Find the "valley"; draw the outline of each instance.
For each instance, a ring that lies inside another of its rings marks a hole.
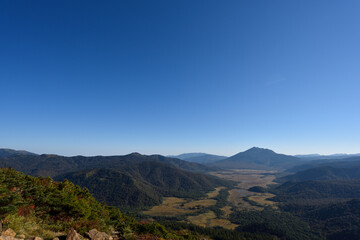
[[[13,199],[2,199],[6,207],[0,208],[4,218],[11,219],[11,226],[17,227],[20,220],[15,218],[17,214],[32,214],[39,229],[47,229],[56,232],[61,229],[69,231],[69,221],[75,221],[66,214],[42,207],[44,202],[34,202],[28,206],[23,204],[21,199],[28,199],[35,189],[47,184],[51,188],[33,192],[40,195],[42,191],[53,194],[54,209],[64,209],[68,208],[57,198],[63,186],[71,186],[69,190],[83,191],[91,202],[97,201],[98,206],[112,206],[110,213],[104,208],[104,216],[99,219],[87,215],[79,216],[74,223],[79,231],[85,231],[80,225],[107,220],[105,225],[97,224],[97,228],[111,228],[115,224],[124,238],[129,228],[134,236],[143,233],[158,236],[182,235],[179,239],[200,239],[204,236],[214,240],[243,239],[330,239],[358,239],[360,231],[360,201],[360,157],[354,157],[337,160],[314,160],[305,162],[299,158],[276,153],[268,149],[253,148],[226,159],[214,160],[214,155],[196,156],[201,157],[204,164],[158,155],[143,155],[136,153],[121,156],[69,157],[47,154],[37,155],[22,151],[20,152],[5,150],[0,162],[4,175],[0,188],[4,195],[10,194],[20,199],[13,208]],[[58,230],[40,223],[48,215],[55,219],[60,218],[65,222]],[[134,217],[124,230],[117,214],[128,214]],[[74,202],[74,211],[82,212],[82,196]],[[18,186],[17,181],[9,182],[9,176],[16,176],[23,185]],[[34,186],[25,181],[33,178]],[[232,168],[226,167],[230,162],[235,163]],[[24,190],[12,193],[19,187]],[[47,201],[46,193],[41,199]],[[54,192],[54,186],[61,186]],[[71,198],[77,198],[75,193]],[[208,163],[205,156],[209,157]]]
[[[227,229],[234,229],[238,226],[230,222],[229,217],[233,211],[242,210],[262,210],[266,207],[277,208],[276,203],[267,199],[274,197],[276,195],[269,193],[260,193],[248,191],[248,189],[257,186],[266,187],[274,183],[276,171],[272,170],[258,170],[234,169],[215,172],[210,172],[211,175],[227,180],[233,181],[237,184],[230,188],[224,186],[218,187],[213,191],[207,193],[207,196],[199,200],[195,199],[170,197],[164,198],[162,204],[155,206],[148,210],[142,212],[144,216],[156,219],[164,217],[175,217],[181,221],[191,223],[203,227],[213,227],[217,226]],[[217,198],[221,194],[226,197],[219,201]]]

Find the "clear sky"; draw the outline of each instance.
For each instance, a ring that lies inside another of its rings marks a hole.
[[[67,155],[126,154],[130,152],[172,154],[195,151],[231,155],[254,146],[269,148],[287,154],[322,153],[359,153],[360,147],[360,0],[318,0],[241,0],[228,1],[196,0],[160,1],[154,0],[100,1],[23,1],[1,0],[0,5],[0,147],[23,149],[39,153],[53,153]]]

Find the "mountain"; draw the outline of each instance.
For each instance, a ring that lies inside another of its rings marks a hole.
[[[296,182],[314,180],[345,180],[360,179],[360,166],[356,168],[339,168],[328,166],[323,166],[321,167],[311,168],[306,170],[300,171],[292,175],[285,176],[278,179],[276,180],[279,182],[284,182],[289,181]]]
[[[217,170],[217,168],[211,167],[196,163],[193,163],[174,158],[170,158],[159,155],[154,155],[148,156],[137,153],[132,153],[132,154],[121,156],[101,156],[87,157],[81,156],[67,157],[56,155],[45,154],[39,155],[16,155],[0,158],[0,167],[12,167],[17,170],[35,176],[48,176],[52,177],[58,175],[82,170],[99,168],[120,169],[132,164],[140,163],[150,161],[166,163],[183,170],[197,172],[204,172]]]
[[[278,154],[271,150],[260,148],[254,147],[244,152],[241,152],[231,157],[218,161],[211,163],[210,166],[215,166],[220,168],[231,169],[237,169],[241,168],[250,169],[262,169],[266,170],[275,169],[283,169],[288,168],[295,165],[301,164],[302,160],[296,157],[282,154]]]
[[[213,190],[215,187],[220,186],[230,185],[229,181],[224,180],[208,175],[200,174],[191,172],[187,172],[164,163],[147,161],[147,162],[138,163],[129,165],[121,169],[97,169],[74,172],[59,176],[54,179],[59,180],[67,179],[80,186],[88,188],[95,197],[98,200],[112,206],[123,207],[127,206],[138,207],[150,206],[160,204],[163,196],[169,196],[191,198],[196,198],[203,197],[205,192]]]
[[[3,157],[13,156],[20,155],[36,155],[35,153],[27,152],[29,151],[20,150],[16,150],[4,148],[0,148],[0,158]]]
[[[195,162],[205,164],[221,160],[227,158],[226,156],[222,156],[204,153],[186,153],[182,154],[174,156],[168,156],[170,157],[179,158],[177,159],[185,160],[191,162]]]

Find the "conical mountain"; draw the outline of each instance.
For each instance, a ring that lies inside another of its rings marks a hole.
[[[267,149],[255,147],[247,150],[248,151],[241,152],[237,154],[226,159],[214,162],[212,165],[222,168],[229,169],[263,169],[267,170],[276,169],[285,169],[302,163],[301,159],[293,156],[275,153],[274,151]]]

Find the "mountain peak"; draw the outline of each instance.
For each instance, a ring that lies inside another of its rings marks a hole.
[[[143,155],[137,152],[133,152],[127,155],[132,156],[141,156]]]
[[[243,152],[244,153],[271,153],[276,154],[275,152],[269,149],[257,147],[253,147]]]
[[[256,147],[255,146],[251,148],[246,151],[262,151],[267,150],[268,151],[272,151],[272,150],[264,148]]]

